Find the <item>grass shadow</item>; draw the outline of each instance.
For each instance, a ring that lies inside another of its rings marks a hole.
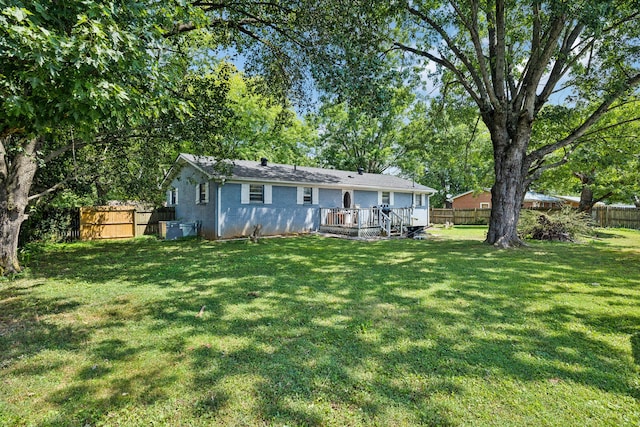
[[[574,414],[586,408],[611,424],[620,419],[602,409],[588,407],[594,395],[619,403],[639,398],[631,380],[637,368],[611,337],[631,336],[634,363],[638,365],[638,337],[633,326],[639,324],[640,274],[628,265],[633,255],[587,245],[532,244],[530,248],[514,251],[498,251],[477,241],[462,240],[361,242],[309,237],[293,239],[271,239],[252,246],[242,242],[221,243],[144,241],[79,243],[34,256],[41,267],[28,279],[0,291],[0,309],[7,309],[4,324],[16,317],[22,328],[6,329],[0,342],[12,354],[3,376],[11,375],[32,384],[37,375],[68,375],[69,381],[42,391],[43,414],[32,408],[41,425],[132,424],[144,417],[159,423],[233,425],[269,424],[308,425],[451,425],[490,422],[493,407],[502,403],[489,397],[558,383],[559,391],[525,395],[535,409],[568,400]],[[521,424],[541,424],[552,415],[527,408],[510,410],[504,406],[500,410]],[[20,331],[37,329],[34,305],[46,327],[36,338]],[[52,352],[73,365],[36,360]],[[22,352],[28,356],[17,366],[13,365]],[[572,421],[557,412],[558,421]],[[58,413],[47,419],[46,409]]]
[[[631,343],[632,353],[633,359],[636,365],[640,366],[640,332],[637,333],[633,334],[632,334],[630,339]]]

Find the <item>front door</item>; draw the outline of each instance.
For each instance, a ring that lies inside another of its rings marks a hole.
[[[352,198],[351,191],[346,190],[344,191],[343,192],[343,208],[347,209],[351,208],[352,204]]]

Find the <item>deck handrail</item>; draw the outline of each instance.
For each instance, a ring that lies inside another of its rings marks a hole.
[[[320,225],[359,227],[383,227],[385,221],[390,221],[393,226],[401,226],[410,224],[411,214],[412,208],[390,208],[370,207],[368,208],[320,208]]]

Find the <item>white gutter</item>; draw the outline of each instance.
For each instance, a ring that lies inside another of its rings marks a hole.
[[[249,182],[259,184],[266,184],[288,186],[298,186],[313,187],[337,189],[342,189],[346,188],[371,191],[378,191],[383,190],[403,192],[408,192],[428,194],[430,196],[436,194],[437,190],[421,190],[414,187],[392,187],[370,186],[346,183],[342,184],[324,183],[315,183],[295,181],[271,180],[267,180],[263,179],[259,180],[254,178],[233,178],[226,181],[228,183],[236,183],[240,184]]]

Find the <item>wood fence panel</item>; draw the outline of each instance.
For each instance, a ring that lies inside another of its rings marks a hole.
[[[99,207],[84,207],[80,209],[80,236],[81,240],[130,238],[135,236],[135,207],[129,206],[119,206],[115,207],[107,206]]]
[[[454,222],[453,209],[448,209],[432,208],[430,211],[430,222],[437,224],[444,224],[447,222],[452,223]]]
[[[459,225],[465,225],[488,224],[491,211],[490,209],[441,209],[435,208],[430,211],[431,222],[435,224],[442,224],[449,223]]]
[[[603,207],[597,207],[592,210],[592,216],[596,223],[602,227],[618,227],[636,229],[640,229],[640,209],[633,207],[614,207],[607,206]]]
[[[632,207],[597,207],[592,210],[592,217],[595,223],[601,227],[609,227],[614,228],[618,227],[636,229],[640,229],[640,209]],[[447,222],[457,225],[488,224],[490,217],[491,209],[431,209],[431,222],[434,224],[443,224]],[[538,208],[530,208],[528,209],[545,212],[558,209]]]
[[[489,209],[454,209],[453,216],[453,223],[459,225],[467,225],[488,224],[490,218],[491,210]]]
[[[156,209],[136,211],[136,236],[149,235],[160,235],[159,221],[171,221],[175,220],[175,209],[172,207],[164,207]]]

